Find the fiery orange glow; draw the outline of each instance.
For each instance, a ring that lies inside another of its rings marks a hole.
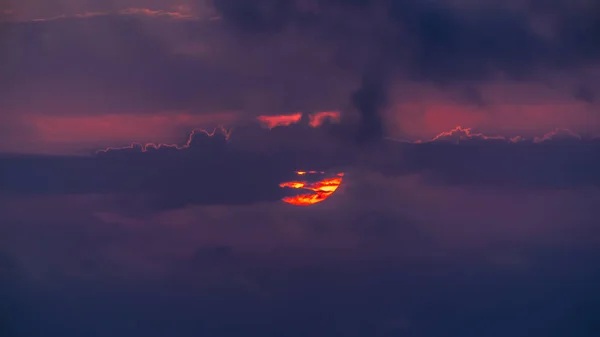
[[[290,188],[307,190],[312,192],[284,198],[282,200],[287,203],[298,206],[306,206],[315,204],[325,200],[331,196],[338,188],[342,181],[343,173],[339,173],[335,177],[323,179],[315,182],[301,181],[296,181],[282,182],[279,186],[283,188]],[[296,174],[302,176],[308,174],[324,174],[324,172],[314,171],[296,171]]]
[[[263,126],[269,129],[272,129],[279,126],[288,126],[299,123],[302,119],[303,114],[300,112],[292,114],[286,115],[277,115],[265,116],[267,115],[258,116],[257,119]],[[329,120],[336,123],[340,121],[340,111],[325,111],[323,112],[319,112],[312,114],[308,114],[308,125],[314,128],[321,126],[326,120]]]
[[[335,122],[339,122],[340,120],[340,112],[338,111],[326,111],[322,112],[318,112],[309,116],[309,125],[312,127],[317,127],[321,126],[324,122],[324,121],[328,119],[331,121]]]
[[[278,126],[288,126],[292,124],[298,123],[302,118],[302,114],[301,112],[289,115],[262,116],[258,116],[257,119],[262,125],[270,129],[274,128]]]
[[[296,174],[300,175],[313,174],[325,174],[325,172],[321,171],[296,171]]]

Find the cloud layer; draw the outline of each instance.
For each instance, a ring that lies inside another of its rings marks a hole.
[[[100,150],[92,156],[58,156],[6,155],[1,158],[2,168],[1,192],[15,195],[68,194],[124,194],[143,198],[159,209],[189,205],[248,204],[279,200],[289,193],[278,187],[281,182],[293,180],[296,170],[315,170],[333,173],[357,170],[375,171],[392,176],[420,175],[425,182],[432,184],[487,187],[492,188],[521,188],[550,189],[600,186],[600,162],[595,154],[600,148],[598,139],[585,139],[567,130],[558,130],[530,140],[516,137],[489,136],[459,127],[439,135],[428,141],[408,142],[378,138],[377,142],[364,147],[348,139],[360,134],[364,129],[348,130],[346,124],[337,124],[335,120],[328,120],[319,127],[311,127],[311,119],[305,117],[292,124],[285,124],[268,129],[255,124],[233,130],[217,129],[211,133],[194,129],[185,144],[133,144],[125,147]],[[287,121],[282,116],[270,120]]]
[[[74,7],[67,2],[47,13],[28,18],[24,9],[10,9],[16,20],[1,22],[2,42],[0,93],[3,123],[36,134],[36,115],[55,117],[114,114],[140,117],[169,113],[193,115],[236,112],[242,119],[267,114],[285,114],[297,112],[340,111],[348,118],[364,119],[364,134],[416,134],[420,138],[441,132],[457,124],[475,125],[490,132],[541,132],[539,125],[552,121],[546,128],[568,127],[584,133],[600,131],[600,121],[594,113],[600,51],[594,41],[599,32],[596,3],[592,1],[553,1],[547,4],[534,1],[491,2],[485,5],[470,1],[255,1],[216,0],[209,4],[203,1],[176,6],[158,1],[147,9],[134,1],[115,2],[112,9],[97,3]],[[440,125],[442,117],[430,118],[421,115],[422,111],[447,116],[452,125]],[[18,136],[5,136],[2,143],[17,142]],[[527,103],[519,95],[524,91],[529,93]]]
[[[143,334],[162,336],[175,332],[184,337],[200,334],[233,336],[290,334],[325,336],[365,335],[390,336],[409,333],[422,336],[473,335],[491,331],[490,336],[519,335],[562,336],[566,330],[576,337],[594,337],[598,271],[597,236],[598,194],[568,191],[494,190],[426,186],[413,177],[391,178],[364,172],[347,176],[350,181],[343,193],[315,207],[298,209],[282,203],[266,203],[241,206],[196,206],[153,213],[127,213],[107,204],[111,198],[95,196],[47,196],[1,199],[0,206],[3,256],[0,294],[8,293],[0,307],[14,336],[75,336],[94,332],[119,336]]]

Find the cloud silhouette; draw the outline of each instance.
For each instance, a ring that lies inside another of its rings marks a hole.
[[[181,146],[160,144],[134,144],[121,148],[104,149],[92,156],[61,156],[5,155],[0,158],[1,168],[0,193],[21,195],[42,194],[105,194],[144,195],[153,208],[159,209],[185,206],[191,204],[246,204],[280,200],[291,192],[278,186],[281,182],[293,180],[295,170],[339,171],[357,169],[365,169],[391,175],[421,175],[429,183],[440,184],[506,187],[553,188],[570,188],[580,186],[600,186],[600,161],[595,154],[600,148],[600,140],[585,139],[567,130],[558,130],[533,139],[513,138],[486,135],[461,127],[440,134],[429,141],[407,142],[384,140],[375,148],[362,148],[335,138],[330,131],[342,128],[341,124],[330,124],[314,129],[306,119],[301,123],[267,129],[259,127],[229,131],[221,129],[211,133],[196,130],[191,133],[187,143]]]

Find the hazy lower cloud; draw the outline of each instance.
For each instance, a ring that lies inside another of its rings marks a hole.
[[[567,191],[545,192],[436,187],[421,185],[415,177],[391,178],[366,172],[355,172],[343,192],[322,205],[300,209],[288,205],[268,203],[239,206],[193,206],[151,214],[128,212],[105,205],[110,198],[72,195],[1,199],[2,247],[6,251],[0,292],[10,289],[9,301],[3,301],[0,308],[11,306],[2,312],[13,336],[76,336],[83,332],[123,335],[151,334],[166,336],[176,330],[182,337],[203,334],[236,336],[287,333],[293,325],[295,332],[325,336],[346,334],[391,336],[407,333],[435,336],[446,334],[475,335],[494,327],[493,337],[525,329],[556,337],[577,325],[575,336],[594,337],[598,287],[588,281],[598,279],[597,228],[593,220],[598,214],[598,196]],[[252,333],[229,330],[232,325],[252,329]],[[471,323],[471,317],[485,320],[485,325]],[[6,275],[15,285],[7,289]],[[437,325],[430,324],[432,315],[437,318]],[[354,303],[368,303],[367,309]]]

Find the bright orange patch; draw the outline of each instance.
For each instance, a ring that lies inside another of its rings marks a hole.
[[[325,200],[331,196],[338,188],[342,181],[343,173],[339,173],[335,177],[323,179],[315,182],[301,181],[296,181],[282,182],[279,186],[283,188],[290,188],[307,190],[313,192],[284,198],[282,200],[287,203],[298,206],[306,206],[315,204]],[[297,171],[297,175],[316,174],[324,174],[324,172],[310,171],[309,172],[303,171]]]
[[[260,124],[264,127],[271,129],[280,126],[288,126],[299,123],[302,119],[303,113],[299,112],[294,114],[284,115],[269,115],[271,116],[264,115],[256,117]],[[307,115],[309,119],[308,124],[311,127],[316,128],[322,125],[327,120],[336,123],[340,122],[340,111],[324,111],[322,112],[311,113]]]
[[[294,113],[296,114],[287,115],[265,116],[258,116],[257,119],[262,125],[270,129],[274,128],[278,126],[287,126],[298,123],[302,117],[302,113]]]
[[[340,112],[338,111],[325,111],[323,112],[318,112],[314,114],[309,115],[309,125],[312,127],[318,127],[322,125],[325,121],[326,120],[330,119],[329,120],[336,123],[340,122]]]

